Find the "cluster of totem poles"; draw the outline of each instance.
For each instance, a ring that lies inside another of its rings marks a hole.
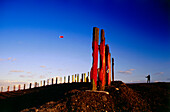
[[[99,87],[98,90],[105,90],[105,86],[110,86],[111,82],[111,55],[109,51],[109,44],[105,45],[105,34],[103,28],[101,31],[101,38],[100,45],[98,45],[99,41],[99,28],[95,27],[93,29],[93,38],[92,47],[93,51],[92,55],[93,59],[92,67],[90,72],[90,76],[92,77],[90,77],[92,84],[92,90],[97,90],[97,87]],[[112,57],[112,81],[114,81],[114,60]],[[100,68],[98,68],[98,53],[100,53]]]
[[[98,45],[99,41],[99,28],[95,27],[93,29],[93,38],[92,47],[93,51],[92,55],[93,59],[92,67],[90,73],[88,71],[88,76],[86,76],[86,73],[82,73],[82,77],[79,81],[79,74],[72,75],[72,83],[77,82],[90,82],[89,79],[91,80],[92,88],[92,90],[101,90],[99,91],[105,90],[105,86],[110,86],[111,84],[111,54],[109,51],[109,44],[105,45],[105,34],[103,28],[101,31],[101,38],[100,45]],[[40,83],[35,82],[34,87],[39,87],[49,85],[51,84],[49,83],[50,81],[52,85],[55,84],[62,83],[62,77],[57,77],[55,78],[49,79],[46,80],[48,81],[40,81]],[[114,60],[112,57],[112,81],[114,81]],[[100,66],[98,69],[98,53],[100,53]],[[68,83],[71,83],[70,76],[68,76]],[[29,84],[29,89],[33,88],[32,87],[32,83]],[[14,92],[16,90],[16,86],[14,84],[13,89]],[[18,90],[21,90],[21,85],[18,85]],[[26,84],[24,84],[23,89],[24,91],[26,88]],[[7,92],[9,92],[9,90],[10,86],[7,87]],[[64,83],[66,83],[66,77],[64,77]],[[1,87],[1,92],[3,91],[3,87]],[[90,75],[90,79],[89,76],[89,74]],[[55,79],[55,83],[54,80],[54,79]]]

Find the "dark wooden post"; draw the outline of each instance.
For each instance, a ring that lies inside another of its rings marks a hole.
[[[72,84],[74,81],[74,75],[72,75]]]
[[[30,83],[29,88],[30,89],[31,89],[32,83]]]
[[[3,92],[3,87],[1,87],[1,92]]]
[[[13,87],[13,91],[15,91],[15,84]]]
[[[37,85],[37,82],[35,82],[34,86],[36,89]]]
[[[68,83],[70,83],[70,76],[68,76]]]
[[[90,82],[89,79],[89,73],[88,71],[88,76],[86,77],[86,81],[89,82]]]
[[[84,73],[84,82],[86,82],[86,73]]]
[[[112,81],[114,81],[114,58],[112,58]]]
[[[58,77],[56,77],[56,85],[58,82]]]
[[[53,77],[52,80],[51,79],[52,82],[52,86],[53,84]]]
[[[40,81],[40,85],[42,86],[42,81]]]
[[[9,90],[10,86],[7,87],[7,92],[9,92]]]
[[[84,80],[84,73],[82,73],[82,77],[81,82],[85,81]]]
[[[109,47],[107,43],[106,48],[106,52],[105,50],[106,56],[106,69],[107,67],[106,72],[106,85],[110,86],[111,82],[111,55],[109,51]]]
[[[45,86],[45,79],[44,82],[43,86]]]
[[[63,83],[62,78],[61,76],[60,79],[60,83]]]
[[[75,73],[75,82],[77,82],[77,79],[76,81],[77,77]]]
[[[66,83],[66,77],[64,75],[64,83]]]
[[[24,89],[23,87],[24,91],[26,88],[25,89],[26,85],[25,83],[24,85]]]
[[[47,79],[47,85],[49,85],[49,79]]]
[[[38,83],[36,81],[36,87],[38,87]]]
[[[105,57],[105,34],[103,28],[101,31],[101,36],[100,49],[99,47],[100,51],[99,49],[100,53],[100,63],[99,78],[99,90],[104,90],[105,88],[105,79],[106,69],[106,65],[105,60],[106,62]]]
[[[18,85],[18,91],[20,91],[21,87],[22,86]]]
[[[79,82],[79,74],[77,74],[77,82]]]

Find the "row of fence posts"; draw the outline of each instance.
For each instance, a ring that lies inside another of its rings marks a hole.
[[[86,73],[82,73],[82,77],[79,81],[79,74],[72,75],[72,83],[79,82],[90,82],[89,79],[89,73],[88,71],[88,76],[86,76]],[[40,80],[40,84],[37,82],[34,83],[34,88],[39,87],[46,86],[46,82],[48,86],[49,84],[50,86],[50,79],[47,79],[47,83],[45,80],[41,81]],[[62,83],[62,77],[56,77],[56,81],[55,84],[59,84],[58,83],[58,82]],[[51,85],[53,85],[54,83],[54,78],[52,78],[51,81]],[[68,83],[71,83],[70,76],[68,76]],[[13,86],[13,91],[17,91],[16,89],[16,85]],[[21,89],[21,85],[18,85],[18,91],[20,91]],[[32,87],[32,83],[29,84],[29,89],[33,88]],[[24,84],[23,89],[24,91],[26,88],[26,84]],[[64,83],[66,83],[66,76],[64,76]],[[10,86],[7,87],[7,92],[9,92]],[[1,87],[1,92],[3,92],[3,87]]]

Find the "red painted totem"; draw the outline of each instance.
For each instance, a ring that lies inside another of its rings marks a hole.
[[[104,31],[102,28],[101,33],[101,39],[99,51],[100,51],[100,65],[99,80],[99,90],[104,90],[105,88],[105,78],[106,70],[105,55],[105,39],[104,34],[105,36]]]
[[[107,43],[105,52],[106,54],[106,85],[108,85],[108,87],[111,83],[111,55],[109,51],[109,46]]]
[[[91,82],[95,84],[96,85],[93,85],[92,89],[95,90],[97,89],[97,75],[98,61],[98,48],[99,34],[99,28],[95,27],[93,29],[93,38],[92,47],[93,51],[92,55],[93,59],[93,65],[92,63],[91,74],[90,72],[91,76]]]

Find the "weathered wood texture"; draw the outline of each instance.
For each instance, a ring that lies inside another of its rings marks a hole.
[[[104,37],[105,34],[103,28],[101,31],[101,39],[99,51],[100,51],[100,64],[99,79],[99,90],[104,90],[105,88],[105,79],[106,69],[106,65],[105,60],[106,62],[105,57],[105,35]]]
[[[91,82],[95,84],[92,84],[92,90],[96,90],[97,88],[97,74],[98,60],[98,48],[99,34],[99,28],[95,27],[93,29],[93,38],[92,47],[93,51],[92,55],[93,59],[93,62],[90,75],[91,75]]]

